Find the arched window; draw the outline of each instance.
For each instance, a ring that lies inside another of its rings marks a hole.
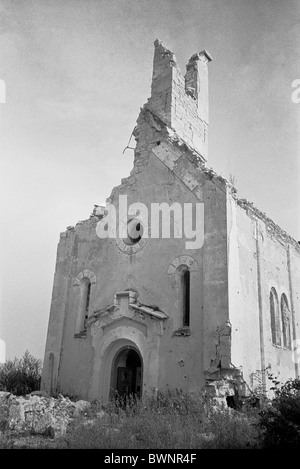
[[[88,317],[89,306],[90,300],[91,286],[91,282],[89,278],[86,277],[80,280],[79,306],[76,326],[76,333],[78,333],[82,332],[86,330],[86,321]]]
[[[86,337],[86,324],[89,313],[90,302],[91,294],[91,285],[98,283],[95,275],[90,269],[85,269],[77,275],[75,279],[73,284],[74,288],[75,300],[77,307],[75,330],[75,336],[82,337]]]
[[[90,298],[91,285],[90,280],[88,280],[87,285],[86,293],[85,310],[86,315],[88,315],[89,306]]]
[[[279,310],[278,297],[275,288],[271,288],[270,295],[270,308],[271,322],[272,342],[274,345],[281,346],[281,323],[280,319]]]
[[[171,276],[172,287],[175,291],[174,300],[174,304],[176,313],[174,314],[173,319],[174,336],[190,336],[191,332],[190,328],[192,315],[191,308],[192,304],[191,302],[194,292],[194,288],[192,289],[193,284],[196,280],[193,276],[199,272],[199,268],[196,261],[192,257],[185,255],[181,255],[174,259],[171,264],[169,264],[167,273]]]
[[[290,349],[291,347],[291,328],[290,313],[287,298],[285,294],[281,294],[281,313],[282,327],[283,343],[283,347]]]
[[[189,327],[190,325],[190,272],[188,268],[184,268],[181,273],[181,285],[182,293],[181,291],[182,297],[182,306],[183,322],[183,326],[185,327]]]

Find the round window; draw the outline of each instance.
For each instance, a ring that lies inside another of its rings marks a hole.
[[[127,238],[123,239],[124,243],[128,245],[132,245],[136,244],[142,239],[143,233],[143,227],[139,219],[132,219],[128,221],[127,228]]]

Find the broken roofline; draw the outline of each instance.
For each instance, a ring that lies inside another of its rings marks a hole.
[[[300,246],[298,241],[296,240],[278,225],[268,216],[247,199],[238,197],[236,187],[232,184],[224,177],[219,174],[211,168],[208,167],[203,161],[199,159],[196,151],[192,149],[176,135],[171,136],[169,133],[167,139],[171,143],[176,145],[182,151],[187,152],[190,156],[190,160],[199,171],[202,172],[207,179],[213,181],[218,180],[224,183],[229,190],[230,194],[239,206],[244,210],[251,213],[253,217],[261,220],[270,228],[269,232],[272,231],[274,235],[281,238],[284,242],[292,244],[296,248],[299,253],[300,251]],[[89,219],[77,222],[76,226],[81,225],[91,219],[99,220],[99,211],[104,214],[105,207],[96,204],[92,213]],[[66,230],[74,230],[74,226],[69,226]],[[112,199],[108,198],[107,201],[110,203]],[[116,186],[120,188],[123,184]],[[147,109],[147,111],[153,113],[153,112]]]
[[[153,107],[149,106],[151,99],[151,97],[141,110],[139,118],[143,116],[147,120],[148,124],[154,128],[162,134],[162,139],[168,143],[174,145],[180,150],[185,152],[188,159],[193,163],[196,168],[204,174],[206,178],[214,182],[218,180],[224,183],[229,192],[238,205],[254,217],[262,220],[269,229],[267,231],[272,233],[285,242],[292,244],[300,253],[300,247],[298,242],[278,225],[262,211],[255,207],[253,203],[245,199],[238,197],[236,188],[225,178],[215,172],[212,168],[208,168],[205,163],[205,158],[201,154],[179,135],[173,127],[154,111]],[[162,60],[165,60],[165,65],[175,67],[179,70],[174,53],[167,49],[163,42],[158,39],[154,41],[155,48],[159,50]],[[190,59],[187,66],[192,62],[203,57],[208,62],[212,60],[210,54],[204,49],[202,52],[194,54]],[[96,213],[99,206],[97,204],[90,218],[98,218]],[[130,177],[122,179],[121,185],[114,188],[112,192],[119,187],[123,186]],[[133,131],[133,136],[138,137],[138,124]],[[78,222],[76,226],[86,222],[88,220]],[[72,230],[74,227],[68,227],[67,230]],[[107,198],[107,202],[111,202],[111,198]],[[220,184],[219,189],[224,190]],[[153,72],[154,75],[155,66]]]
[[[245,199],[239,199],[236,194],[236,188],[224,178],[205,166],[206,159],[204,154],[199,154],[197,147],[191,148],[187,141],[183,141],[186,149],[193,154],[194,162],[210,179],[215,178],[225,182],[226,186],[230,188],[232,196],[237,202],[240,207],[247,211],[249,210],[253,216],[262,220],[273,234],[285,242],[291,244],[300,252],[300,247],[298,242],[263,212],[254,206],[253,203]],[[198,97],[198,105],[199,116],[208,123],[208,113],[207,100],[208,96],[207,79],[207,68],[202,69],[197,67],[198,60],[204,59],[207,63],[212,60],[211,56],[205,49],[201,52],[193,55],[186,66],[187,72],[183,79],[185,82],[185,92],[195,99]],[[155,68],[158,67],[157,76],[161,71],[162,66],[166,72],[165,64],[169,61],[169,66],[175,67],[182,75],[178,66],[174,53],[167,49],[163,42],[156,38],[154,44],[155,48],[152,87],[152,93],[153,95],[153,80],[156,72]],[[143,108],[151,112],[155,118],[161,120],[149,105],[151,103],[152,94],[151,97]],[[175,133],[175,139],[168,135],[171,140],[177,140],[177,144],[182,144],[180,137],[172,125],[168,125]],[[200,96],[199,91],[199,84],[201,84],[200,88],[205,89],[205,93]],[[190,94],[190,86],[194,89],[195,93]],[[161,61],[159,56],[161,53]],[[165,122],[162,123],[166,126]]]

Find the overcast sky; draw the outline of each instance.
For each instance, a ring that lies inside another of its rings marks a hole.
[[[183,72],[191,55],[206,48],[214,58],[209,66],[210,117],[208,165],[227,178],[231,174],[236,177],[239,196],[250,200],[296,239],[300,241],[299,197],[300,105],[291,101],[293,79],[300,78],[300,3],[294,0],[20,0],[0,0],[0,78],[6,82],[6,104],[0,104],[1,198],[1,302],[0,337],[6,341],[8,357],[20,356],[27,349],[37,357],[43,358],[49,314],[57,245],[60,233],[78,221],[89,218],[94,204],[101,204],[132,168],[133,150],[122,153],[134,127],[140,108],[150,95],[154,39],[159,38],[173,51]]]

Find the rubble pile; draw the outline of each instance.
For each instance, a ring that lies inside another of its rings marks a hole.
[[[68,397],[58,396],[58,398],[48,397],[46,393],[40,392],[35,392],[26,396],[16,396],[8,392],[0,391],[0,433],[9,430],[15,433],[26,433],[49,436],[53,438],[64,436],[68,426],[74,418],[78,417],[89,409],[91,403],[81,400],[73,403]]]

